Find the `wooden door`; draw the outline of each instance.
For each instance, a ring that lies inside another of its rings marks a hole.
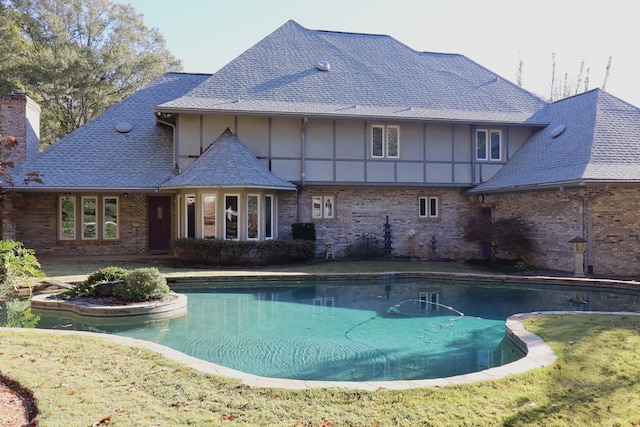
[[[149,244],[149,251],[169,251],[171,242],[171,196],[150,196],[148,204]]]

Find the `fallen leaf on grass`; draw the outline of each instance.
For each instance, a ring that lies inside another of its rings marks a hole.
[[[106,423],[111,421],[111,419],[110,417],[106,417],[97,422],[94,422],[92,425],[92,427],[96,427],[101,425],[106,424]]]
[[[222,414],[223,421],[224,420],[232,421],[236,419],[235,418],[233,415],[228,414],[224,413],[226,414]]]

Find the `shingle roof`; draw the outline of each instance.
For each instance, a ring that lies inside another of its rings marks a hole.
[[[276,176],[268,170],[234,134],[228,129],[205,150],[184,172],[162,185],[164,189],[176,188],[212,186],[234,188],[256,188],[273,189],[296,190],[296,186]]]
[[[123,190],[155,189],[175,175],[172,129],[156,123],[153,111],[155,105],[179,97],[205,80],[210,75],[168,73],[133,94],[96,118],[63,138],[31,160],[17,168],[13,174],[14,190],[45,189],[52,191],[59,189],[72,190],[112,188]],[[31,183],[27,185],[22,184],[23,178],[30,171],[40,172],[44,184]],[[128,122],[134,126],[129,133],[119,133],[114,127],[121,122]]]
[[[274,113],[339,117],[362,117],[515,123],[530,122],[531,115],[545,104],[542,100],[461,55],[418,52],[388,36],[309,30],[293,21],[289,21],[224,67],[188,94],[160,105],[156,110],[165,112],[198,111],[248,113]],[[315,66],[322,60],[330,65],[330,71],[322,71]]]
[[[592,183],[640,182],[640,109],[621,100],[599,89],[591,91],[550,104],[536,115],[538,119],[543,118],[550,123],[548,127],[535,133],[492,178],[474,188],[471,192],[494,191],[506,191],[525,188],[536,188],[542,186],[549,186]],[[552,137],[552,132],[561,125],[565,126],[565,130],[557,137]]]

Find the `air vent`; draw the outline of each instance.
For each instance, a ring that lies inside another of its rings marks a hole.
[[[124,122],[118,122],[115,126],[116,131],[120,133],[127,133],[131,131],[133,127],[133,126],[130,122],[126,122],[122,121]]]
[[[324,61],[319,61],[315,64],[315,68],[321,71],[330,71],[331,67],[331,66],[328,62]]]
[[[555,138],[559,136],[565,131],[566,127],[566,126],[561,124],[556,126],[551,130],[550,135],[553,138]]]

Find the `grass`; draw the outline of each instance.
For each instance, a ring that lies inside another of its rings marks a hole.
[[[247,387],[236,381],[201,373],[150,351],[116,345],[101,339],[68,335],[56,335],[45,339],[36,331],[7,329],[0,331],[0,365],[2,372],[32,389],[39,402],[41,426],[186,426],[190,425],[346,426],[420,425],[429,426],[521,426],[539,425],[560,426],[592,425],[609,426],[637,426],[640,422],[640,316],[576,315],[546,315],[526,321],[527,328],[543,337],[559,355],[555,365],[498,380],[436,388],[424,388],[398,391],[381,389],[374,392],[330,389],[292,390]]]

